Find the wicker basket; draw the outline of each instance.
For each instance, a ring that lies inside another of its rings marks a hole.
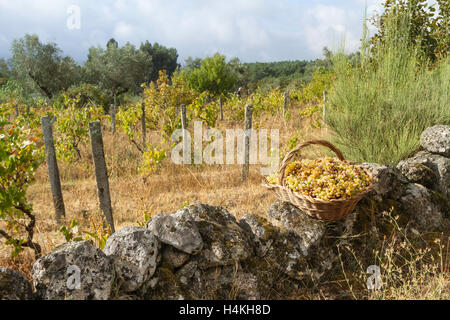
[[[284,181],[285,169],[287,165],[291,160],[296,152],[307,146],[315,144],[326,146],[334,152],[340,160],[345,161],[342,152],[329,142],[324,140],[313,140],[311,141],[303,142],[298,145],[285,156],[278,171],[278,184],[269,184],[267,180],[264,178],[263,186],[267,188],[283,201],[286,201],[291,203],[312,217],[322,221],[336,221],[342,219],[352,212],[358,201],[366,195],[373,187],[374,179],[372,175],[365,170],[371,180],[371,184],[361,192],[349,198],[343,199],[333,199],[328,201],[314,198],[309,196],[298,193],[286,186]]]

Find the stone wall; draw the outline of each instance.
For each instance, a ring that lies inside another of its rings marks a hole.
[[[365,167],[378,179],[374,190],[358,203],[354,211],[343,220],[332,223],[324,223],[311,218],[290,203],[278,201],[271,205],[266,214],[247,214],[239,221],[224,208],[195,203],[173,213],[154,215],[144,227],[130,226],[122,228],[109,238],[103,252],[87,241],[65,243],[35,262],[32,270],[33,284],[18,272],[0,267],[0,299],[264,299],[283,298],[302,287],[307,288],[322,280],[331,279],[341,266],[336,249],[338,245],[346,243],[363,256],[377,245],[377,239],[387,232],[386,220],[380,212],[394,209],[400,216],[399,222],[412,234],[441,231],[445,220],[449,220],[450,196],[450,126],[436,126],[425,130],[421,137],[421,150],[411,157],[394,166],[365,163]]]

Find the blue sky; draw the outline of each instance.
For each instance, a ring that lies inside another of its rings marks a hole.
[[[157,42],[169,47],[175,47],[179,54],[179,62],[183,62],[188,56],[203,57],[219,52],[229,57],[239,57],[243,62],[315,59],[321,57],[322,47],[327,46],[331,49],[338,47],[344,38],[347,51],[354,51],[358,49],[361,35],[364,11],[366,0],[339,0],[334,1],[320,0],[143,0],[112,0],[108,1],[68,0],[43,0],[37,1],[15,0],[0,0],[0,57],[11,57],[10,49],[12,40],[21,37],[26,33],[36,33],[43,42],[56,42],[66,55],[70,55],[80,62],[86,60],[89,46],[104,46],[112,36],[122,45],[128,41],[138,46],[143,41]],[[80,7],[80,29],[71,29],[67,28],[67,20],[72,16],[67,10],[72,4]],[[376,10],[380,11],[383,0],[367,0],[368,11],[369,15]]]

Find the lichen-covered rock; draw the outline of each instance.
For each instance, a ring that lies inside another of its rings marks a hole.
[[[203,243],[202,238],[196,225],[193,220],[189,210],[182,209],[172,214],[158,214],[152,217],[150,221],[147,224],[147,228],[162,242],[172,246],[180,250],[189,254],[197,254],[203,247]]]
[[[268,210],[268,218],[271,223],[279,227],[292,231],[297,234],[300,239],[300,247],[304,256],[307,256],[310,248],[318,243],[324,234],[325,230],[324,223],[310,217],[289,202],[281,201],[277,201],[272,204]]]
[[[32,269],[33,282],[36,292],[38,299],[53,300],[71,299],[74,300],[107,300],[110,296],[113,282],[115,275],[113,261],[100,250],[87,241],[80,241],[78,242],[68,242],[57,247],[50,253],[42,257],[35,262]]]
[[[164,245],[163,249],[162,250],[162,263],[172,268],[176,269],[180,267],[186,263],[189,259],[190,255],[169,245]]]
[[[390,199],[397,200],[404,194],[406,187],[408,183],[408,179],[402,174],[398,168],[388,165],[382,165],[374,163],[362,163],[361,167],[369,171],[375,179],[374,188],[366,195],[377,201],[383,201],[386,199]]]
[[[141,287],[143,283],[152,277],[155,272],[159,259],[159,252],[160,244],[157,238],[148,229],[135,226],[128,226],[121,229],[110,236],[105,244],[104,253],[113,259],[116,273],[120,281],[120,289],[125,292],[131,292],[136,290]]]
[[[420,151],[412,157],[398,163],[398,167],[411,182],[418,183],[423,185],[440,193],[449,199],[450,199],[450,159],[441,155],[430,153],[426,151]]]
[[[195,203],[182,209],[188,211],[194,220],[200,233],[204,243],[203,248],[199,255],[192,258],[197,259],[199,268],[206,269],[215,266],[233,265],[236,262],[244,260],[254,253],[249,238],[236,221],[235,217],[223,208],[197,203]]]
[[[188,262],[178,270],[177,269],[176,275],[182,285],[189,287],[195,291],[200,289],[201,287],[201,279],[200,272],[198,268],[198,262],[194,260]]]
[[[407,188],[404,196],[401,197],[400,201],[404,214],[408,215],[417,225],[419,231],[429,231],[440,227],[442,220],[442,214],[438,205],[432,201],[431,193],[427,188],[419,184],[410,183]]]
[[[202,271],[201,278],[203,283],[202,294],[203,294],[202,299],[241,300],[255,300],[260,299],[260,293],[258,287],[258,278],[253,273],[245,272],[238,266],[224,266],[222,267],[215,267]]]
[[[302,280],[310,277],[311,271],[308,264],[307,255],[314,252],[316,248],[309,247],[305,252],[304,247],[304,240],[293,231],[278,227],[273,225],[264,218],[253,214],[247,214],[240,221],[240,225],[250,234],[254,236],[252,238],[257,256],[253,258],[246,264],[249,270],[257,273],[261,272],[266,273],[270,272],[274,273],[278,272],[282,272],[293,279]]]
[[[6,268],[0,266],[0,300],[31,300],[33,297],[32,291],[32,287],[30,283],[20,272]]]
[[[437,176],[435,172],[427,165],[419,161],[415,161],[411,159],[406,159],[408,160],[403,160],[398,163],[397,167],[408,180],[413,183],[418,183],[428,188],[432,188],[435,183]]]
[[[428,128],[422,132],[420,139],[421,146],[428,151],[432,153],[436,153],[450,158],[450,126],[446,125],[437,125]]]
[[[153,278],[148,282],[144,292],[142,295],[143,298],[149,300],[178,300],[193,299],[189,294],[189,290],[185,290],[182,286],[179,280],[172,269],[164,266],[160,266],[157,270]]]
[[[253,214],[246,214],[240,219],[239,224],[251,237],[252,241],[254,245],[256,255],[263,257],[270,249],[276,239],[280,235],[281,231],[278,227],[274,226],[264,218],[260,216]]]
[[[190,299],[236,299],[253,300],[261,298],[258,288],[258,283],[259,279],[253,274],[245,271],[238,265],[232,266],[218,266],[205,269],[198,268],[198,261],[190,261],[175,272],[171,269],[164,266],[159,267],[155,276],[155,281],[151,288],[147,290],[145,297],[147,299],[157,300],[162,299],[167,300]]]

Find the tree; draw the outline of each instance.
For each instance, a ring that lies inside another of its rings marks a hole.
[[[10,72],[6,61],[2,58],[0,60],[0,86],[7,82],[7,81],[10,76]]]
[[[449,48],[448,36],[449,28],[450,4],[447,0],[437,0],[438,8],[433,5],[430,6],[425,0],[387,0],[384,4],[384,12],[371,18],[372,24],[378,28],[378,31],[370,40],[372,54],[375,56],[379,47],[385,44],[387,24],[390,16],[403,16],[408,18],[409,30],[408,38],[409,46],[419,50],[419,55],[423,58],[432,62],[447,56]],[[399,38],[398,41],[404,41]]]
[[[50,99],[63,88],[67,88],[80,81],[80,69],[71,57],[62,57],[60,49],[53,43],[49,43],[45,44],[40,42],[38,36],[26,34],[23,38],[13,40],[12,49],[13,56],[10,61],[15,78],[24,86],[32,90],[36,87]]]
[[[186,59],[185,60],[185,65],[183,68],[183,70],[188,73],[189,73],[195,69],[198,68],[200,68],[202,61],[202,59],[200,58],[195,58],[195,59],[190,56]]]
[[[199,92],[208,91],[211,95],[217,96],[232,89],[237,81],[237,77],[233,71],[232,66],[228,63],[226,63],[226,57],[217,53],[212,57],[207,57],[202,60],[200,67],[194,69],[188,73],[184,72],[188,83],[192,88]]]
[[[236,83],[235,85],[239,87],[245,86],[248,82],[250,74],[250,71],[248,67],[240,62],[239,58],[235,57],[236,58],[232,58],[229,62],[229,65],[233,74],[236,76]]]
[[[140,45],[140,50],[149,54],[152,58],[153,67],[150,72],[147,76],[146,82],[149,83],[152,81],[156,81],[158,78],[159,71],[166,70],[166,71],[170,78],[174,72],[177,68],[179,66],[177,62],[178,56],[177,50],[174,48],[167,48],[157,43],[151,44],[148,40],[144,43]]]
[[[140,90],[140,85],[147,80],[146,76],[152,72],[152,57],[147,53],[136,49],[134,45],[127,43],[121,48],[113,38],[108,42],[106,50],[100,47],[91,47],[89,50],[88,59],[84,65],[88,82],[96,84],[105,89],[114,97],[129,91],[136,93]]]

